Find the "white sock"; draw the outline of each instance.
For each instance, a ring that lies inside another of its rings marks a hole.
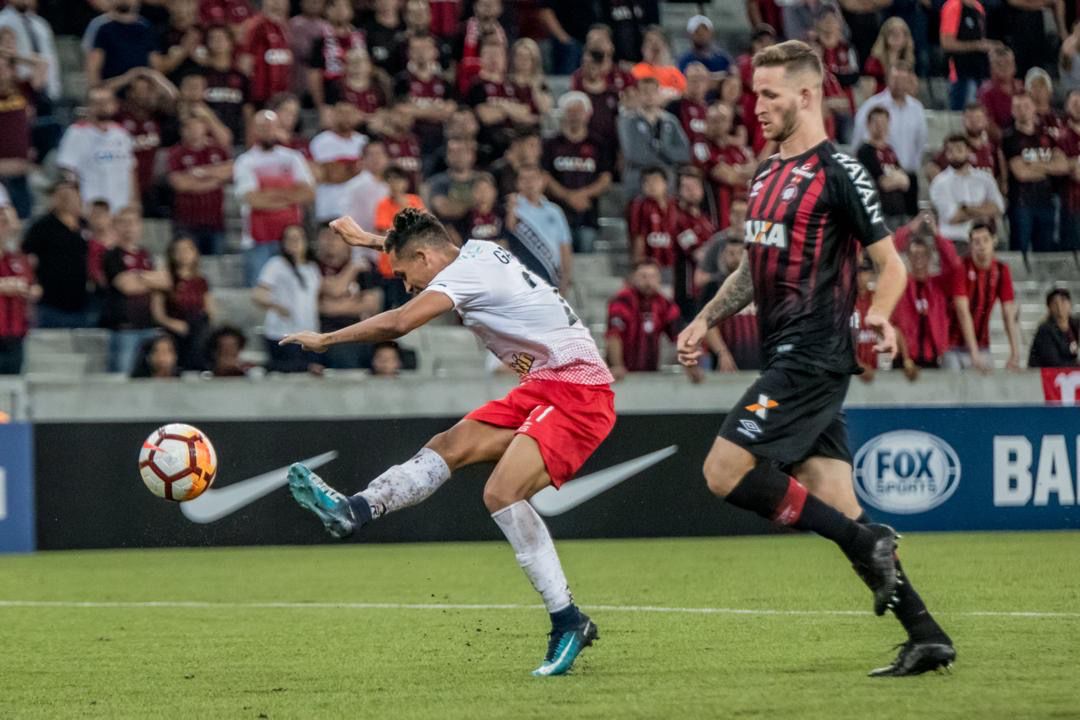
[[[434,493],[450,477],[451,472],[443,458],[436,452],[428,448],[424,448],[409,460],[402,464],[393,466],[372,481],[366,489],[358,494],[366,500],[371,507],[372,519],[420,503]]]
[[[493,513],[492,517],[500,528],[515,551],[517,560],[534,587],[541,595],[549,614],[567,608],[572,602],[570,591],[550,534],[545,524],[527,500],[521,500]]]

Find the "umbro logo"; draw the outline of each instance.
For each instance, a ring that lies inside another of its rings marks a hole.
[[[752,440],[756,440],[762,433],[762,429],[760,425],[754,421],[745,419],[740,420],[740,425],[737,429],[738,432],[744,435]]]

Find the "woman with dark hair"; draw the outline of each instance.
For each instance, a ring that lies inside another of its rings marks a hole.
[[[1038,328],[1030,349],[1028,366],[1032,368],[1039,367],[1077,367],[1080,362],[1080,318],[1072,314],[1072,302],[1069,290],[1062,287],[1055,287],[1049,291],[1046,297],[1048,313]]]
[[[294,225],[286,228],[283,234],[281,254],[270,259],[261,271],[253,296],[254,302],[267,313],[262,327],[269,358],[267,369],[273,372],[300,372],[321,370],[321,365],[312,354],[295,345],[279,346],[279,341],[288,335],[308,331],[319,331],[318,305],[321,277],[317,264],[311,260],[306,236],[302,227]]]
[[[244,377],[254,365],[241,360],[240,355],[246,347],[246,339],[242,331],[232,326],[222,326],[210,335],[206,344],[207,367],[214,377]]]
[[[198,370],[203,368],[200,352],[216,312],[214,303],[206,279],[201,275],[199,267],[200,256],[195,239],[189,235],[180,235],[173,240],[167,251],[167,264],[171,285],[168,290],[154,293],[151,299],[151,311],[154,321],[174,336],[179,356],[179,365],[186,370]]]
[[[176,344],[172,336],[165,334],[160,334],[149,339],[140,346],[136,362],[131,374],[131,378],[155,379],[174,378],[180,376],[180,369],[177,363],[177,353]]]

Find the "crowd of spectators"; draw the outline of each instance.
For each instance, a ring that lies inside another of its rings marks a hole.
[[[1018,366],[1021,348],[1009,268],[992,256],[999,238],[1023,252],[1080,248],[1080,36],[1062,0],[1018,3],[746,0],[751,35],[721,37],[707,15],[692,16],[682,37],[672,38],[659,26],[658,0],[586,4],[547,0],[8,0],[0,14],[0,174],[7,217],[0,249],[0,372],[18,371],[28,327],[110,329],[109,370],[157,377],[187,370],[243,375],[245,332],[223,327],[200,257],[240,251],[244,281],[265,317],[261,325],[268,370],[285,372],[364,367],[392,375],[415,360],[398,347],[348,348],[315,358],[276,344],[288,332],[341,327],[408,299],[383,256],[348,249],[324,224],[343,213],[378,232],[404,207],[428,208],[458,237],[500,241],[563,293],[574,289],[573,255],[598,248],[602,201],[624,208],[632,276],[611,304],[607,335],[610,361],[617,373],[658,369],[660,336],[676,332],[742,259],[747,185],[760,161],[776,150],[760,133],[751,90],[751,53],[785,38],[802,38],[818,46],[825,66],[826,124],[833,139],[860,159],[878,185],[886,215],[912,265],[912,281],[896,318],[904,339],[900,368],[987,366],[989,309],[1000,300],[1010,345],[1009,367]],[[760,367],[756,319],[752,305],[708,336],[712,367],[724,371]],[[963,131],[931,149],[920,83],[931,74],[948,78],[947,106],[963,113]],[[80,117],[65,126],[57,121],[65,85],[54,33],[80,35],[86,94],[75,99]],[[1057,292],[1034,359],[1076,357],[1075,328]],[[161,268],[143,246],[142,218],[169,219],[173,239]],[[30,180],[49,157],[58,171],[45,197],[35,197]],[[569,92],[554,94],[548,76],[569,76]],[[239,207],[240,231],[229,233],[232,205]],[[866,378],[878,369],[877,359],[865,359]]]

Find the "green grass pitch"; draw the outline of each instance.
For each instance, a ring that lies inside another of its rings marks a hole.
[[[906,568],[958,645],[959,659],[952,673],[905,679],[868,679],[865,671],[888,662],[903,633],[893,619],[872,617],[869,596],[832,545],[813,536],[564,542],[558,545],[577,601],[599,624],[601,640],[584,654],[570,677],[541,679],[530,677],[546,646],[547,617],[505,544],[370,545],[44,553],[0,558],[0,718],[252,718],[769,718],[1080,718],[1080,533],[908,535],[901,544]],[[692,608],[728,609],[716,612],[688,612]]]

